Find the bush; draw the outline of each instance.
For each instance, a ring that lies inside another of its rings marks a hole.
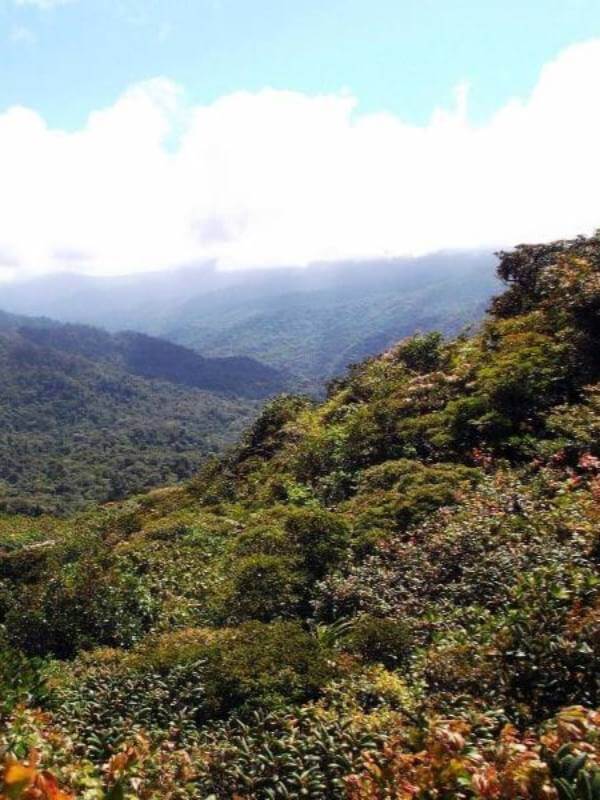
[[[267,458],[273,455],[281,446],[285,440],[284,433],[285,426],[296,419],[302,411],[310,408],[311,402],[306,398],[288,395],[282,395],[269,402],[263,410],[260,416],[253,424],[245,436],[238,456],[240,461],[250,456]]]
[[[21,652],[12,648],[4,647],[0,642],[0,722],[20,705],[36,705],[42,701],[46,693],[44,671],[46,663],[43,659],[28,657]]]
[[[357,531],[385,525],[393,529],[404,528],[423,519],[440,507],[456,503],[462,491],[478,481],[482,474],[477,470],[454,464],[437,464],[425,466],[415,461],[402,459],[383,463],[365,470],[360,477],[357,494],[345,507],[355,515]]]
[[[314,580],[321,577],[342,560],[348,549],[350,542],[350,532],[347,523],[337,515],[325,510],[301,508],[290,511],[285,519],[284,528],[290,542],[302,563],[303,568],[309,576],[309,580]]]
[[[296,561],[289,557],[258,553],[236,559],[231,565],[231,574],[225,585],[217,602],[217,614],[229,622],[239,622],[252,619],[267,622],[277,618],[288,617],[297,611],[306,581],[306,576],[298,571]]]
[[[149,629],[156,613],[155,603],[143,581],[137,576],[104,561],[102,557],[86,556],[73,565],[55,564],[52,572],[33,584],[20,587],[6,614],[5,623],[10,642],[30,655],[54,655],[60,658],[72,657],[77,651],[101,645],[118,646],[131,646]]]
[[[133,665],[117,651],[112,654],[94,654],[100,663],[84,662],[84,668],[67,673],[61,685],[51,693],[49,702],[56,721],[74,737],[78,756],[100,762],[116,752],[122,744],[140,733],[155,740],[168,739],[175,742],[184,742],[194,736],[200,722],[206,717],[203,683],[203,661],[195,660],[159,666],[148,664],[143,668]]]
[[[487,798],[498,800],[557,798],[561,800],[589,800],[597,797],[600,789],[600,771],[598,767],[598,735],[600,728],[600,714],[575,707],[566,709],[542,729],[519,732],[498,714],[478,715],[430,720],[421,738],[418,753],[402,728],[386,743],[382,753],[365,754],[365,768],[361,772],[346,779],[347,797],[351,800],[387,800],[391,798],[464,798],[468,800]]]
[[[205,679],[207,698],[215,713],[222,714],[238,708],[277,707],[285,703],[298,703],[315,696],[332,673],[332,667],[319,643],[296,622],[275,622],[268,624],[257,622],[246,622],[234,629],[227,630],[207,648]]]
[[[343,640],[343,647],[349,651],[361,655],[366,661],[379,662],[388,667],[393,668],[406,661],[410,654],[413,646],[413,638],[409,625],[395,619],[379,618],[369,615],[362,615],[355,620],[348,635]]]
[[[197,781],[203,796],[214,796],[220,800],[228,800],[232,797],[246,797],[258,800],[287,800],[292,797],[304,797],[315,800],[341,800],[346,797],[344,777],[363,767],[363,752],[380,747],[385,737],[366,726],[361,727],[350,717],[325,716],[316,709],[309,707],[295,712],[259,714],[253,717],[250,726],[238,718],[203,732],[202,750],[205,755],[198,767]]]
[[[316,695],[332,673],[332,665],[320,643],[296,622],[275,622],[268,624],[253,621],[243,623],[234,628],[192,628],[150,637],[131,651],[108,651],[100,670],[106,670],[119,682],[119,676],[138,675],[145,681],[148,673],[170,675],[179,669],[197,665],[198,683],[203,686],[205,700],[202,712],[205,718],[222,715],[239,708],[268,706],[273,707],[286,702],[300,702]],[[97,656],[97,651],[86,656],[75,671],[75,678],[84,677]]]
[[[408,369],[415,372],[424,374],[439,369],[442,361],[442,348],[443,336],[437,332],[432,332],[424,335],[416,335],[399,344],[394,350],[394,354],[397,359],[403,362]]]

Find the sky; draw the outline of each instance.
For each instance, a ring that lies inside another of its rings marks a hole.
[[[591,232],[600,225],[600,0],[246,0],[0,0],[0,278],[10,279],[63,270],[112,275],[214,260],[223,267],[298,265],[313,261],[417,254],[445,248],[493,247]]]

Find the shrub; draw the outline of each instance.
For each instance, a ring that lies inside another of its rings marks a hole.
[[[261,524],[246,529],[237,536],[231,544],[230,548],[232,560],[258,554],[273,555],[291,554],[292,550],[282,529],[276,525]]]
[[[407,458],[383,463],[365,470],[361,475],[356,496],[344,507],[356,516],[356,528],[360,531],[373,527],[385,525],[392,529],[405,528],[413,523],[418,522],[440,507],[455,504],[459,499],[462,491],[478,481],[482,475],[478,470],[452,464],[437,464],[426,466]]]
[[[311,403],[307,398],[287,395],[282,395],[269,402],[257,420],[253,424],[244,438],[239,454],[240,461],[248,457],[271,457],[285,441],[284,432],[285,426],[297,418],[300,413],[310,407]]]
[[[195,660],[160,666],[149,664],[142,668],[132,664],[116,652],[113,658],[96,664],[88,660],[84,668],[67,674],[63,680],[63,685],[54,689],[49,700],[56,721],[74,737],[77,755],[100,762],[113,754],[124,744],[138,734],[158,740],[165,738],[177,742],[186,741],[194,734],[200,721],[205,718],[203,679],[203,661]]]
[[[317,640],[295,622],[260,623],[248,621],[235,628],[213,629],[189,629],[151,637],[129,652],[117,650],[93,651],[59,672],[52,682],[48,703],[60,722],[85,742],[85,749],[98,758],[117,747],[135,732],[181,741],[191,737],[199,723],[237,710],[246,714],[253,708],[273,708],[314,698],[331,675],[333,667]]]
[[[306,576],[298,571],[298,566],[295,560],[289,557],[259,553],[238,558],[231,565],[231,573],[221,592],[220,597],[217,601],[218,613],[221,617],[230,622],[239,622],[252,619],[267,622],[277,618],[293,615],[297,609],[303,593]]]
[[[427,373],[436,370],[440,367],[442,359],[442,346],[443,336],[437,332],[432,332],[427,334],[414,336],[397,345],[393,352],[395,357],[404,363],[409,370],[420,373]]]
[[[149,629],[156,613],[155,603],[143,581],[135,575],[106,562],[102,557],[90,555],[80,559],[73,565],[54,565],[54,570],[35,583],[19,588],[5,617],[6,629],[11,643],[32,655],[54,655],[61,658],[72,656],[79,650],[101,645],[130,646]]]
[[[44,659],[28,657],[20,651],[4,646],[0,642],[0,722],[16,708],[20,705],[35,705],[42,701],[45,696],[45,685],[44,670],[46,663]]]
[[[349,633],[343,640],[343,647],[351,652],[360,654],[366,661],[379,662],[388,667],[395,667],[406,661],[411,652],[413,644],[413,639],[409,625],[396,619],[380,618],[369,615],[362,615],[354,621]]]
[[[285,532],[310,580],[317,579],[321,577],[341,560],[347,552],[350,542],[350,532],[347,523],[337,515],[331,512],[319,509],[300,508],[292,510],[288,513],[284,523]]]
[[[197,783],[204,796],[212,795],[221,800],[228,800],[232,797],[246,797],[258,800],[286,800],[292,797],[304,797],[315,800],[327,799],[340,800],[346,796],[344,778],[362,766],[364,752],[380,747],[384,739],[383,735],[358,724],[350,717],[338,718],[334,715],[325,715],[317,709],[309,707],[286,713],[255,714],[248,724],[237,718],[207,730],[202,736],[202,750],[204,757],[198,767]]]
[[[381,753],[367,753],[365,770],[346,779],[349,800],[405,800],[429,797],[502,800],[551,798],[556,800],[590,800],[598,796],[600,777],[597,742],[600,728],[600,714],[575,707],[565,710],[543,728],[520,733],[497,714],[466,716],[431,720],[419,742],[421,746],[418,753],[403,730],[399,730],[396,737],[389,740]]]
[[[227,630],[208,647],[206,654],[205,682],[208,700],[216,713],[224,713],[237,708],[276,707],[286,703],[298,703],[315,696],[332,673],[332,666],[316,639],[295,622],[275,622],[268,624],[254,621],[244,623],[234,629]]]

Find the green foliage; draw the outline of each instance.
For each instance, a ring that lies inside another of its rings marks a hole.
[[[263,410],[259,417],[244,436],[243,443],[239,457],[241,461],[246,454],[255,457],[270,458],[285,441],[285,429],[288,424],[293,422],[302,411],[310,407],[310,403],[307,399],[290,396],[283,396],[273,399]]]
[[[233,563],[230,575],[224,587],[221,603],[221,614],[227,620],[235,622],[251,619],[267,622],[280,617],[288,617],[297,612],[306,580],[306,576],[299,571],[299,565],[292,558],[264,553],[257,553],[237,558]]]
[[[225,724],[209,729],[203,736],[203,744],[207,757],[199,768],[198,783],[205,794],[227,799],[235,794],[263,799],[273,798],[284,800],[295,797],[342,799],[346,796],[344,778],[362,765],[362,753],[374,749],[385,739],[380,733],[356,726],[351,717],[338,719],[334,716],[321,714],[314,708],[308,707],[289,713],[258,713],[245,722],[236,718]]]
[[[0,334],[0,367],[3,377],[0,389],[0,509],[13,513],[36,514],[73,511],[99,501],[116,500],[156,485],[190,478],[207,455],[218,452],[237,437],[255,412],[255,400],[221,396],[176,383],[160,382],[130,373],[127,368],[104,353],[95,356],[92,346],[84,355],[48,345],[49,328],[39,329],[39,343],[13,331]],[[80,345],[79,328],[71,337]],[[91,329],[95,337],[110,336]]]
[[[266,622],[277,618],[293,616],[306,612],[314,583],[342,560],[349,550],[351,539],[349,527],[343,519],[322,509],[293,507],[288,509],[278,508],[270,526],[251,527],[244,530],[231,544],[231,555],[225,566],[225,578],[220,596],[217,601],[220,617],[231,622],[254,619]]]
[[[345,507],[355,520],[357,530],[366,530],[375,526],[405,529],[409,525],[423,519],[440,507],[452,505],[460,499],[461,493],[477,482],[481,476],[478,470],[454,464],[438,464],[427,466],[415,461],[404,459],[393,461],[387,461],[363,471],[359,480],[356,495]]]
[[[302,565],[310,580],[318,579],[340,562],[347,551],[350,540],[348,524],[333,513],[320,509],[297,509],[288,512],[284,524],[284,529],[291,546],[301,561]]]
[[[276,622],[266,625],[256,621],[244,623],[229,632],[221,639],[217,639],[207,650],[207,668],[205,680],[207,696],[218,714],[238,708],[277,707],[287,703],[298,703],[316,695],[331,673],[332,669],[318,642],[296,622]]]
[[[95,653],[93,662],[84,662],[50,693],[49,707],[54,710],[56,721],[74,737],[79,755],[99,763],[114,753],[137,733],[151,736],[156,740],[184,741],[194,734],[204,715],[203,665],[201,660],[172,664],[167,667],[156,667],[150,664],[143,669],[132,667],[110,651],[105,654]]]
[[[0,700],[0,723],[4,722],[8,715],[21,705],[36,705],[43,701],[46,695],[44,674],[45,660],[37,658],[29,658],[22,652],[4,645],[0,645],[0,685],[2,689],[2,694]]]
[[[600,729],[598,663],[600,656],[600,454],[598,450],[599,246],[596,239],[519,249],[500,265],[512,287],[478,335],[446,342],[436,335],[417,336],[350,370],[320,406],[301,398],[281,397],[270,403],[238,447],[206,465],[189,486],[167,489],[58,522],[1,518],[0,588],[5,742],[21,759],[33,745],[70,785],[96,791],[105,776],[125,794],[154,799],[327,797],[366,800],[463,797],[467,800],[591,800],[597,795]]]
[[[405,662],[413,647],[413,638],[409,626],[404,622],[389,618],[379,618],[368,615],[360,615],[352,625],[349,633],[343,640],[343,646],[351,652],[355,652],[368,661],[380,662],[387,667],[394,668]]]
[[[441,345],[444,337],[438,332],[432,332],[425,335],[416,335],[403,342],[394,349],[394,356],[410,370],[418,373],[427,374],[440,368],[442,364],[443,354]]]
[[[149,629],[155,614],[154,602],[144,582],[117,567],[109,570],[101,555],[85,556],[74,565],[66,566],[56,575],[45,575],[39,580],[19,590],[5,616],[7,635],[12,644],[33,655],[52,654],[59,657],[72,656],[79,650],[100,644],[120,646],[129,646]]]

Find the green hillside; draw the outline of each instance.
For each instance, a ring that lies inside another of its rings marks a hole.
[[[259,408],[256,397],[270,389],[273,394],[281,387],[280,377],[274,371],[248,359],[205,359],[187,349],[136,334],[115,336],[88,327],[52,325],[46,321],[16,320],[4,315],[0,335],[0,508],[29,513],[73,511],[95,502],[121,498],[133,492],[190,477],[208,455],[215,454],[237,438]]]
[[[266,800],[303,797],[327,800],[596,800],[600,793],[600,238],[522,247],[501,257],[498,272],[506,287],[477,336],[446,341],[434,333],[406,339],[359,365],[332,386],[324,403],[286,395],[271,402],[228,456],[212,460],[185,486],[161,489],[64,520],[0,518],[0,535],[6,543],[0,561],[1,687],[0,738],[21,763],[30,751],[67,791],[78,797]]]
[[[251,358],[245,357],[206,358],[187,348],[162,339],[130,331],[113,334],[91,326],[51,323],[45,325],[43,320],[37,320],[34,325],[21,325],[17,331],[20,337],[39,346],[100,362],[113,364],[129,374],[145,378],[161,380],[180,385],[256,399],[268,397],[282,391],[287,382],[281,373]]]

